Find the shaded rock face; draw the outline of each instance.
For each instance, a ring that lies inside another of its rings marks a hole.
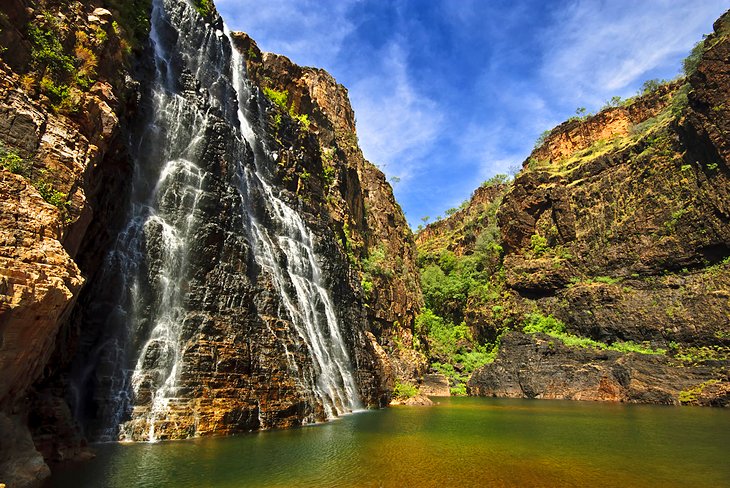
[[[472,394],[663,403],[726,405],[730,352],[730,164],[728,149],[728,98],[730,91],[730,15],[726,14],[715,23],[715,33],[707,38],[696,70],[685,79],[666,84],[650,92],[587,118],[570,120],[553,129],[529,157],[504,196],[490,197],[497,210],[498,242],[504,250],[500,270],[494,274],[488,286],[497,292],[483,299],[470,297],[462,316],[482,337],[492,341],[504,329],[516,331],[503,338],[497,360],[474,374],[469,390]],[[447,249],[460,256],[474,252],[471,236],[481,234],[490,224],[472,211],[485,196],[476,194],[467,207],[444,221],[429,225],[417,238],[420,250],[431,252]],[[668,351],[663,355],[651,356],[566,347],[558,337],[521,335],[525,318],[535,313],[561,320],[569,334],[609,344],[629,341]],[[615,368],[626,368],[637,382],[622,384]]]
[[[244,55],[251,80],[260,88],[286,94],[285,109],[293,116],[307,116],[312,142],[316,143],[319,156],[310,166],[304,161],[282,166],[279,172],[281,184],[298,193],[311,195],[304,204],[315,206],[316,212],[328,214],[330,230],[336,237],[341,252],[347,256],[355,273],[353,286],[367,304],[368,321],[372,332],[391,358],[396,376],[416,379],[426,368],[425,359],[411,348],[414,320],[423,303],[420,289],[414,240],[406,220],[383,173],[364,158],[357,142],[354,113],[349,102],[346,88],[339,84],[324,70],[297,66],[284,56],[261,52],[253,40],[245,34],[235,34],[235,41]],[[296,156],[289,154],[285,123],[277,124],[274,119],[270,125],[279,143],[276,151],[287,161],[296,160]],[[302,171],[309,175],[305,181],[300,178]]]
[[[205,19],[186,2],[158,1],[153,4],[151,37],[155,47],[154,78],[143,98],[142,115],[132,137],[137,168],[127,220],[102,268],[82,298],[72,320],[83,342],[70,379],[79,396],[72,404],[92,439],[164,439],[238,432],[262,428],[286,427],[329,418],[367,405],[380,406],[388,397],[388,378],[376,345],[366,336],[367,320],[347,258],[335,240],[327,214],[322,214],[322,180],[308,175],[322,173],[317,142],[305,126],[281,111],[248,81],[245,64],[222,30],[222,22],[213,11]]]
[[[261,428],[286,427],[335,415],[362,406],[388,404],[395,374],[424,368],[421,358],[410,349],[393,358],[394,338],[408,337],[420,302],[412,235],[382,173],[362,158],[346,90],[322,70],[299,69],[286,60],[276,82],[298,85],[291,91],[297,112],[281,109],[261,94],[256,64],[234,52],[214,9],[201,16],[183,1],[155,1],[153,10],[146,0],[69,3],[11,0],[0,6],[0,39],[5,47],[0,68],[0,142],[30,168],[9,170],[4,163],[0,183],[3,209],[0,290],[0,421],[4,432],[19,432],[0,442],[0,477],[14,486],[48,475],[43,459],[55,461],[86,457],[84,434],[90,440],[127,438],[138,439],[219,435]],[[34,60],[33,24],[58,42],[52,47],[76,70],[52,72]],[[363,258],[386,241],[385,262],[392,271],[368,275],[382,291],[363,293]],[[246,56],[264,57],[244,34],[235,34],[235,47]],[[145,48],[147,16],[153,17],[152,45]],[[55,86],[68,86],[68,98],[50,90]],[[312,126],[292,116],[307,113]]]
[[[563,124],[552,131],[543,145],[534,152],[501,205],[498,216],[506,253],[504,260],[507,284],[524,297],[537,299],[546,310],[565,321],[571,331],[603,341],[629,340],[666,346],[670,343],[728,346],[724,338],[730,326],[728,263],[730,252],[730,181],[725,106],[728,101],[728,72],[730,61],[726,15],[716,23],[717,32],[711,38],[697,70],[686,83],[674,82],[638,99],[626,108],[611,108],[585,121]],[[540,238],[547,245],[539,252],[534,245]]]
[[[0,478],[11,486],[20,486],[49,474],[43,458],[72,457],[80,452],[80,440],[67,407],[54,408],[59,396],[52,400],[45,411],[56,410],[47,424],[45,447],[33,444],[28,426],[43,414],[34,411],[37,398],[48,395],[41,383],[30,387],[67,359],[72,346],[60,332],[108,236],[104,228],[109,228],[117,215],[111,202],[124,195],[125,181],[131,171],[122,134],[126,118],[133,114],[136,85],[130,79],[124,50],[125,28],[92,15],[102,6],[97,1],[63,6],[48,1],[10,0],[0,5],[0,45],[6,47],[0,54],[0,211],[0,414],[3,440],[0,444]],[[39,35],[58,43],[55,47],[74,68],[94,66],[93,75],[80,84],[64,85],[71,73],[60,73],[37,53]],[[55,82],[69,89],[57,97],[52,93]],[[75,50],[83,44],[83,52]]]
[[[590,349],[568,347],[559,340],[544,334],[528,335],[512,332],[503,337],[500,352],[496,360],[474,373],[468,384],[468,394],[473,395],[518,398],[554,399],[679,405],[681,393],[715,377],[715,372],[710,368],[680,368],[668,358],[660,355],[624,354],[614,351],[598,351]]]

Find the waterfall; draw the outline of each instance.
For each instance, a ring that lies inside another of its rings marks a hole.
[[[136,163],[128,221],[107,259],[102,277],[113,289],[117,302],[106,321],[120,331],[99,350],[118,365],[107,381],[110,395],[107,428],[100,438],[112,439],[117,431],[122,439],[154,441],[180,415],[194,415],[185,410],[191,394],[179,384],[186,350],[195,340],[187,321],[192,310],[187,290],[195,271],[191,261],[196,231],[218,216],[205,213],[211,185],[222,179],[237,199],[235,221],[240,223],[239,235],[251,250],[253,262],[278,293],[278,317],[290,323],[288,334],[305,344],[309,361],[304,363],[282,343],[289,374],[312,409],[302,421],[320,421],[319,409],[327,419],[361,408],[357,385],[333,300],[327,287],[315,248],[316,238],[300,215],[283,199],[270,177],[277,156],[264,143],[265,126],[254,108],[260,106],[258,89],[248,81],[242,57],[231,43],[230,33],[207,24],[187,0],[153,0],[150,38],[154,55],[154,70],[149,119],[134,150]],[[207,138],[220,129],[222,122],[233,137],[224,141],[225,170],[213,175],[210,170]],[[267,320],[262,321],[276,340],[280,339]],[[258,420],[266,427],[259,407]]]

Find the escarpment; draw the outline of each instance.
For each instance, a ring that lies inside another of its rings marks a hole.
[[[262,52],[247,34],[229,32],[211,1],[165,0],[99,1],[9,0],[0,5],[0,411],[0,482],[22,487],[48,476],[48,463],[85,458],[91,441],[180,439],[296,426],[388,404],[394,392],[414,389],[442,393],[726,406],[730,403],[730,131],[728,15],[720,19],[690,74],[590,117],[572,119],[550,131],[513,181],[501,176],[484,183],[462,207],[413,236],[384,174],[362,156],[347,90],[323,70],[298,66],[284,56]]]
[[[244,34],[237,34],[236,40],[245,56],[248,70],[257,86],[279,103],[282,114],[276,114],[271,122],[273,130],[281,133],[286,115],[306,125],[316,140],[321,167],[306,168],[311,176],[304,184],[315,185],[322,193],[318,201],[323,203],[321,210],[328,214],[332,231],[336,236],[340,249],[348,258],[358,280],[367,311],[371,332],[392,358],[396,374],[400,377],[416,379],[425,371],[425,360],[410,347],[415,317],[422,305],[413,235],[383,173],[373,164],[365,160],[357,143],[354,113],[349,102],[346,88],[339,84],[325,70],[297,66],[284,56],[261,52],[255,42]],[[281,177],[294,190],[303,191],[304,185],[291,173]],[[281,139],[281,151],[286,154],[286,140]]]
[[[35,418],[48,427],[32,441],[27,425],[30,410],[43,389],[30,386],[55,366],[67,361],[70,345],[65,342],[62,325],[71,313],[82,286],[95,267],[119,215],[114,204],[124,194],[131,169],[127,156],[123,127],[134,112],[137,87],[129,73],[134,54],[135,31],[128,18],[113,14],[102,1],[62,6],[52,2],[9,0],[0,7],[0,154],[0,201],[2,206],[0,232],[0,412],[3,434],[0,443],[0,470],[3,480],[18,486],[47,475],[48,470],[36,448],[49,458],[76,456],[80,451],[80,441],[71,424],[64,438],[55,430],[53,416],[70,423],[70,413],[62,400],[48,402]]]
[[[727,405],[730,367],[730,160],[727,153],[730,50],[727,14],[715,23],[715,32],[706,39],[695,69],[686,78],[652,87],[643,94],[593,115],[565,122],[546,134],[508,187],[493,182],[478,190],[469,204],[445,220],[428,225],[417,237],[427,304],[458,323],[460,319],[495,350],[467,384],[470,394],[538,398],[590,399],[635,402]],[[452,283],[464,283],[459,300],[445,299],[436,271]],[[487,198],[496,212],[483,212],[487,187],[491,191]]]
[[[245,34],[227,34],[213,5],[173,0],[122,2],[111,1],[88,4],[16,0],[1,8],[3,51],[0,121],[2,148],[3,261],[0,315],[1,413],[0,474],[17,487],[48,475],[46,463],[84,457],[88,440],[167,439],[293,426],[334,417],[365,406],[384,406],[390,399],[395,375],[418,375],[423,369],[422,358],[409,347],[414,317],[421,303],[412,235],[382,173],[361,156],[346,90],[324,71],[297,67],[283,57],[262,53]]]

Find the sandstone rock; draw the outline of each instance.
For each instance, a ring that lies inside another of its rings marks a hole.
[[[431,406],[435,403],[423,393],[419,393],[419,394],[404,401],[402,405],[411,406]]]
[[[0,415],[13,417],[15,438],[29,440],[21,450],[6,443],[0,445],[0,458],[18,466],[26,466],[31,473],[10,486],[20,486],[49,474],[43,458],[33,447],[25,418],[53,418],[55,433],[50,437],[44,426],[35,425],[39,448],[50,460],[77,448],[81,442],[61,391],[41,402],[34,403],[35,391],[28,388],[44,374],[49,374],[73,352],[73,344],[63,342],[68,335],[62,325],[72,310],[90,267],[82,271],[78,254],[94,215],[91,207],[97,204],[96,192],[113,190],[111,184],[104,190],[97,186],[110,152],[118,153],[120,147],[112,142],[119,132],[118,106],[102,105],[97,122],[88,120],[91,115],[84,102],[90,95],[74,86],[73,101],[78,102],[78,111],[59,110],[41,93],[30,62],[32,48],[25,27],[39,10],[33,0],[10,0],[0,5],[0,44],[10,47],[0,54],[0,144],[23,159],[22,175],[0,169],[0,360]],[[123,98],[118,88],[126,86],[116,78],[124,78],[120,39],[113,32],[104,44],[88,46],[90,55],[100,60],[96,70],[97,85],[107,86],[108,100]],[[86,20],[94,7],[51,5],[46,9],[59,23],[59,36],[64,49],[72,50],[77,35],[94,35],[95,31]],[[101,244],[97,234],[86,243],[87,249]],[[46,197],[56,205],[46,202],[37,188],[42,188]],[[37,407],[40,417],[28,412]],[[100,211],[96,216],[99,221],[105,218]],[[112,14],[97,12],[107,19]],[[47,22],[44,14],[38,22]]]
[[[450,387],[448,378],[442,374],[428,374],[423,376],[423,378],[419,386],[419,390],[423,395],[430,396],[450,396]]]
[[[33,441],[27,427],[25,419],[15,415],[8,416],[0,412],[0,479],[10,487],[21,487],[36,484],[50,475],[50,471],[43,458],[36,450]]]
[[[306,184],[316,186],[307,190],[322,197],[311,200],[322,204],[330,219],[330,226],[340,242],[342,252],[361,262],[374,254],[382,257],[378,265],[386,272],[362,275],[353,285],[358,288],[359,281],[367,282],[372,290],[365,297],[371,331],[390,356],[395,374],[402,378],[415,380],[426,369],[425,359],[411,349],[413,321],[422,304],[414,240],[404,216],[383,173],[372,164],[365,160],[357,143],[354,114],[345,88],[339,84],[324,70],[297,66],[284,56],[261,52],[252,39],[244,33],[236,33],[234,39],[242,53],[246,53],[247,70],[250,77],[260,86],[288,93],[288,107],[292,113],[307,115],[311,122],[310,131],[319,145],[320,164],[306,170],[314,176]],[[330,172],[329,181],[320,178],[326,167]],[[282,144],[282,153],[286,154],[286,144]],[[291,169],[285,178],[294,176]],[[297,192],[305,187],[298,186]]]
[[[671,82],[622,104],[584,118],[574,118],[554,128],[528,158],[508,190],[495,185],[478,189],[467,206],[445,220],[428,225],[417,237],[420,250],[437,255],[445,250],[464,257],[474,253],[478,236],[487,230],[494,231],[494,219],[485,218],[488,210],[497,206],[498,235],[491,240],[503,247],[503,260],[483,266],[492,266],[489,289],[496,292],[486,299],[472,297],[449,312],[454,322],[465,320],[480,340],[495,341],[506,328],[518,331],[501,343],[498,360],[474,373],[469,389],[474,394],[526,397],[587,399],[676,404],[683,388],[707,384],[707,400],[698,393],[693,401],[724,406],[724,386],[730,366],[730,304],[726,297],[730,284],[730,116],[726,108],[730,106],[730,13],[715,22],[715,33],[706,39],[704,53],[696,71],[687,79]],[[526,337],[519,334],[528,314],[551,315],[564,323],[567,333],[607,343],[630,341],[669,351],[664,357],[564,348],[559,340]],[[631,384],[620,382],[625,373],[635,379]]]
[[[715,374],[710,368],[683,368],[661,355],[623,354],[618,352],[566,346],[558,339],[542,334],[531,336],[511,331],[502,340],[502,346],[496,360],[476,371],[470,380],[467,388],[470,395],[525,398],[582,400],[679,405],[679,395],[682,390],[711,377]]]
[[[410,398],[404,400],[396,399],[392,400],[390,404],[392,406],[402,405],[405,406],[431,406],[435,403],[423,393],[419,392],[418,394]]]

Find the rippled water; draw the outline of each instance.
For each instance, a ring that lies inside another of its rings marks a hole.
[[[97,446],[98,457],[91,462],[59,468],[47,487],[203,487],[296,486],[319,487],[348,486],[461,486],[610,486],[715,487],[730,486],[730,410],[606,404],[596,403],[466,398],[445,398],[435,407],[399,407],[353,414],[332,422],[292,430],[263,432],[228,438],[211,438],[150,444],[109,444]]]

